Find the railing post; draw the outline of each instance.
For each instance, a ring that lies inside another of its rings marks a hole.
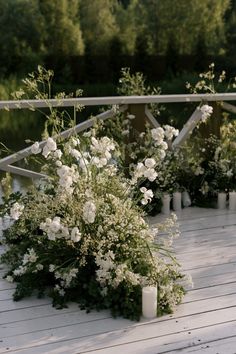
[[[135,129],[133,130],[140,133],[144,131],[145,131],[146,118],[145,109],[146,104],[132,104],[128,105],[128,114],[131,114],[135,116],[135,119],[131,120],[132,127]],[[134,135],[136,135],[135,133]]]

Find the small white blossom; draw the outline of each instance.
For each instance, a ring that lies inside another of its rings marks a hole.
[[[57,150],[57,145],[55,141],[50,137],[49,137],[46,142],[46,144],[43,149],[43,152],[42,153],[45,158],[47,158],[50,153]]]
[[[36,142],[31,146],[31,150],[32,154],[39,154],[42,150],[39,145],[39,142]]]
[[[38,271],[43,270],[44,266],[42,264],[38,264],[37,263],[36,268]]]
[[[202,106],[201,106],[200,110],[202,114],[202,121],[205,122],[206,122],[206,120],[210,117],[213,112],[213,107],[206,104]]]
[[[147,158],[145,161],[145,163],[144,163],[147,168],[153,168],[156,164],[156,163],[155,159],[151,158]]]
[[[86,223],[94,223],[96,215],[96,208],[95,204],[91,201],[87,201],[84,206],[83,209],[83,218]]]
[[[156,143],[159,144],[163,141],[165,136],[165,132],[164,132],[163,128],[159,127],[154,129],[153,130],[152,128],[151,133],[153,140],[155,140]]]
[[[10,210],[10,215],[13,220],[18,220],[22,213],[24,209],[24,205],[20,204],[17,202],[15,203],[14,203]]]
[[[81,239],[81,234],[78,228],[79,227],[74,227],[71,232],[71,240],[76,243],[77,241],[78,243]]]
[[[59,149],[57,149],[53,154],[54,158],[60,160],[62,156],[62,151]]]
[[[140,190],[143,194],[143,198],[141,199],[141,203],[144,205],[148,204],[149,201],[151,201],[154,195],[152,190],[150,188],[148,191],[146,187],[141,187]]]
[[[131,120],[135,119],[135,115],[131,114],[129,114],[128,113],[127,118]]]
[[[153,168],[148,168],[150,169],[146,169],[146,171],[144,173],[144,177],[146,177],[149,181],[153,182],[157,177],[157,173],[156,172]]]
[[[56,267],[55,265],[51,264],[49,266],[49,272],[54,272]]]
[[[10,284],[11,283],[14,281],[14,278],[11,276],[9,274],[6,278],[6,282],[7,280]]]

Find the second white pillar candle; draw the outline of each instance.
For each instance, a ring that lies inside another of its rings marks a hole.
[[[151,286],[147,286],[142,289],[142,313],[145,318],[151,319],[156,317],[157,315],[157,287]]]
[[[222,192],[221,192],[219,193],[218,194],[217,206],[219,210],[220,208],[221,210],[226,209],[226,193]]]
[[[229,195],[229,210],[236,210],[236,192],[234,191],[232,192],[230,192]]]
[[[182,207],[181,202],[182,198],[182,194],[179,192],[174,192],[173,195],[173,210],[176,211],[181,211]]]
[[[169,194],[164,194],[162,198],[162,210],[161,208],[162,213],[167,215],[170,214],[170,201],[171,199]]]

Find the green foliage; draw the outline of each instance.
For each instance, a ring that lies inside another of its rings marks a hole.
[[[106,55],[109,49],[110,43],[117,34],[117,28],[114,10],[118,2],[114,0],[81,0],[81,14],[80,16],[81,26],[85,43],[85,45],[89,47],[91,55]]]
[[[60,56],[68,57],[69,56],[82,55],[84,52],[84,46],[81,29],[80,28],[79,15],[80,11],[79,6],[80,5],[78,0],[56,0],[52,1],[48,0],[39,0],[39,10],[45,22],[42,36],[44,49],[46,53],[55,57]]]
[[[0,0],[0,32],[1,30],[0,43],[1,52],[0,59],[0,73],[4,75],[4,69],[12,68],[12,72],[17,61],[21,60],[21,72],[25,64],[29,71],[34,65],[40,61],[42,53],[42,34],[44,27],[44,20],[39,10],[38,1],[22,0],[8,0],[10,1]]]

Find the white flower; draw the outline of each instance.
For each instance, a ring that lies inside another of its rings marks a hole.
[[[194,174],[197,176],[203,174],[204,174],[204,169],[200,166],[199,165],[196,169]]]
[[[168,144],[164,141],[163,140],[160,144],[160,145],[163,150],[167,150],[168,148]]]
[[[47,143],[46,144],[49,150],[52,151],[56,151],[57,147],[57,145],[55,141],[50,137],[47,139]]]
[[[14,278],[11,276],[9,274],[6,278],[6,282],[7,280],[10,284],[11,283],[14,281]]]
[[[55,156],[53,157],[60,160],[62,156],[62,151],[59,149],[58,149],[54,152],[53,156]]]
[[[36,268],[38,271],[43,270],[44,266],[42,264],[38,264],[37,263]]]
[[[147,168],[145,172],[144,173],[144,177],[148,178],[148,180],[152,182],[157,178],[157,174],[155,170],[152,168],[148,169]]]
[[[159,155],[161,160],[163,160],[165,158],[166,154],[165,150],[159,150]]]
[[[79,227],[74,227],[71,232],[71,240],[74,242],[79,242],[81,238],[81,234],[78,228]]]
[[[19,204],[17,201],[16,204],[15,202],[10,210],[10,215],[12,219],[17,220],[18,220],[22,213],[24,209],[24,205]]]
[[[13,273],[15,276],[19,276],[24,274],[26,272],[27,268],[22,266],[19,266],[18,268],[13,271]]]
[[[152,137],[157,143],[161,143],[163,140],[165,136],[165,132],[164,132],[163,128],[159,127],[158,128],[152,129],[151,132]]]
[[[55,233],[59,232],[60,228],[61,230],[60,217],[54,217],[54,218],[51,223],[49,228],[51,232]]]
[[[70,152],[71,156],[72,156],[77,159],[79,159],[81,157],[81,153],[76,149],[71,149]]]
[[[83,133],[83,137],[90,137],[91,135],[91,131],[88,131]]]
[[[57,145],[55,141],[50,137],[49,137],[46,142],[46,144],[43,149],[43,152],[42,153],[45,158],[47,158],[49,154],[53,151],[56,151],[57,149]]]
[[[80,140],[77,138],[72,137],[71,140],[71,144],[75,147],[78,145],[80,145]]]
[[[150,188],[148,191],[146,187],[142,187],[141,189],[140,187],[140,190],[143,194],[143,199],[142,197],[141,203],[144,205],[148,204],[149,201],[151,201],[154,195],[152,190]]]
[[[137,165],[136,169],[135,173],[136,172],[137,177],[139,177],[143,176],[143,175],[146,170],[145,166],[144,165],[144,164],[139,162]]]
[[[63,166],[62,165],[62,162],[58,160],[56,162],[56,166],[59,167]]]
[[[56,267],[54,264],[50,264],[49,267],[49,272],[54,272]]]
[[[32,154],[37,154],[41,152],[42,150],[39,145],[39,142],[35,142],[31,147],[31,150]]]
[[[107,165],[108,162],[106,158],[104,157],[105,158],[94,157],[92,160],[92,164],[94,164],[97,168],[101,168]]]
[[[33,248],[29,249],[28,248],[28,253],[24,254],[23,261],[22,263],[24,264],[22,265],[26,265],[28,263],[32,263],[37,262],[35,261],[39,258],[38,257],[36,253]]]
[[[95,204],[91,201],[87,201],[84,206],[83,211],[83,218],[86,223],[93,223],[95,221],[96,213],[96,208]]]
[[[148,168],[153,168],[154,167],[156,163],[155,159],[151,158],[147,158],[145,161],[145,166]]]
[[[135,115],[131,114],[129,114],[128,113],[127,118],[131,120],[135,119]]]
[[[64,187],[66,189],[70,188],[72,186],[73,182],[73,180],[71,176],[69,175],[65,175],[61,177],[60,178],[59,183],[61,187]]]
[[[233,176],[233,172],[231,168],[230,171],[229,169],[226,173],[226,176],[230,178]]]
[[[202,113],[202,121],[205,122],[206,122],[206,120],[210,117],[213,112],[213,107],[206,104],[202,106],[201,106],[200,110]]]
[[[179,130],[169,125],[165,125],[164,127],[165,131],[165,135],[168,140],[172,140],[174,136],[176,136],[174,137],[178,136],[179,132]]]

